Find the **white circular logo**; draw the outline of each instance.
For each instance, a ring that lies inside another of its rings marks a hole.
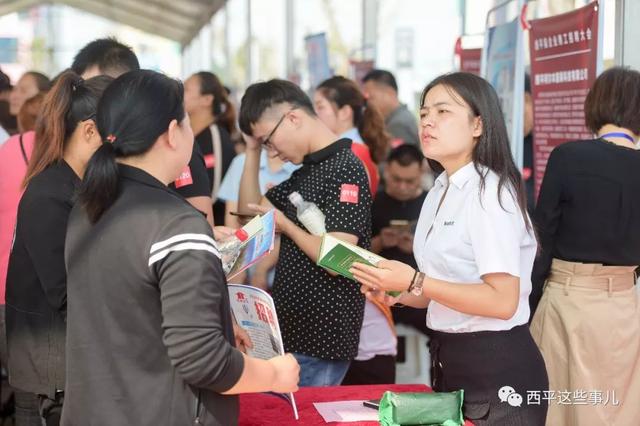
[[[507,402],[509,395],[513,394],[515,393],[515,389],[513,387],[509,386],[504,386],[498,390],[498,396],[501,402]]]
[[[509,396],[507,401],[510,406],[515,407],[519,407],[522,405],[523,399],[521,395],[517,393],[513,393]]]

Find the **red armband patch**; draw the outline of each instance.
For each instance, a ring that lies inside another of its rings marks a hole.
[[[359,200],[359,186],[354,184],[342,184],[340,194],[340,202],[358,204]]]
[[[189,185],[193,184],[193,181],[191,173],[190,168],[191,167],[187,166],[183,170],[180,175],[175,181],[174,183],[176,188],[180,188]]]
[[[209,154],[204,156],[204,160],[206,168],[209,169],[213,168],[215,165],[215,157],[213,154]]]

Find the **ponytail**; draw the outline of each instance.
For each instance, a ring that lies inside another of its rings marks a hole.
[[[319,85],[317,89],[325,98],[339,109],[345,106],[349,106],[353,112],[353,124],[358,130],[368,148],[369,148],[372,160],[376,163],[383,161],[387,152],[389,137],[384,128],[384,119],[380,111],[371,105],[367,104],[364,96],[356,83],[353,81],[341,76],[335,76],[326,80]]]
[[[116,161],[115,147],[109,142],[104,142],[92,156],[87,167],[82,183],[79,194],[79,200],[81,204],[85,209],[91,223],[95,223],[100,217],[114,202],[117,196],[118,188],[118,167]]]
[[[36,121],[35,145],[22,186],[26,187],[32,178],[51,165],[63,159],[64,151],[67,142],[80,122],[94,119],[98,101],[106,87],[114,80],[109,76],[97,76],[85,81],[72,71],[65,71],[58,78],[56,83],[44,98],[38,119]]]
[[[74,90],[81,80],[79,76],[72,72],[64,72],[58,79],[55,85],[47,94],[44,99],[40,116],[36,123],[36,133],[35,138],[37,142],[34,147],[33,153],[28,165],[26,174],[23,183],[23,188],[27,186],[31,179],[52,164],[62,159],[66,137],[68,133],[66,117],[69,111]]]
[[[215,115],[215,123],[219,126],[223,128],[231,135],[233,135],[237,132],[236,127],[236,116],[235,109],[233,105],[230,101],[228,97],[225,97],[220,104],[220,113]]]
[[[369,104],[366,104],[359,120],[354,120],[365,144],[369,147],[372,159],[377,165],[384,160],[386,156],[389,144],[389,136],[385,130],[385,125],[383,116],[378,109]]]
[[[79,201],[86,212],[91,223],[95,223],[117,200],[119,189],[119,169],[116,159],[144,155],[154,146],[159,137],[165,133],[174,119],[182,126],[186,114],[184,110],[184,89],[181,83],[156,72],[148,70],[134,70],[120,76],[105,90],[97,109],[97,122],[98,130],[103,139],[103,143],[93,155],[87,166],[79,195]]]
[[[212,111],[211,112],[215,119],[215,123],[219,126],[223,128],[231,135],[236,134],[236,114],[235,109],[229,98],[226,88],[222,84],[218,77],[213,73],[206,71],[202,71],[195,74],[198,78],[200,83],[200,95],[213,95]]]

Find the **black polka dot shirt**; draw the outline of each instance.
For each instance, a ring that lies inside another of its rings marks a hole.
[[[286,351],[331,360],[352,360],[357,355],[360,329],[362,324],[365,300],[356,282],[343,277],[333,277],[311,260],[288,236],[282,235],[280,254],[276,269],[273,292]],[[314,202],[324,214],[327,232],[344,232],[358,237],[358,245],[366,249],[370,249],[372,200],[365,168],[351,150],[351,139],[342,139],[327,147],[305,157],[302,166],[286,181],[268,191],[266,196],[272,204],[303,229],[303,225],[297,220],[295,207],[287,198],[292,191],[298,191],[305,201]]]

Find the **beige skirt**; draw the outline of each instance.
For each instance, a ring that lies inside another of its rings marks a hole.
[[[635,266],[605,266],[597,264],[582,264],[554,259],[542,298],[533,319],[530,330],[544,358],[549,378],[549,404],[547,426],[599,426],[606,425],[627,426],[640,425],[640,305],[638,292],[635,286]]]

